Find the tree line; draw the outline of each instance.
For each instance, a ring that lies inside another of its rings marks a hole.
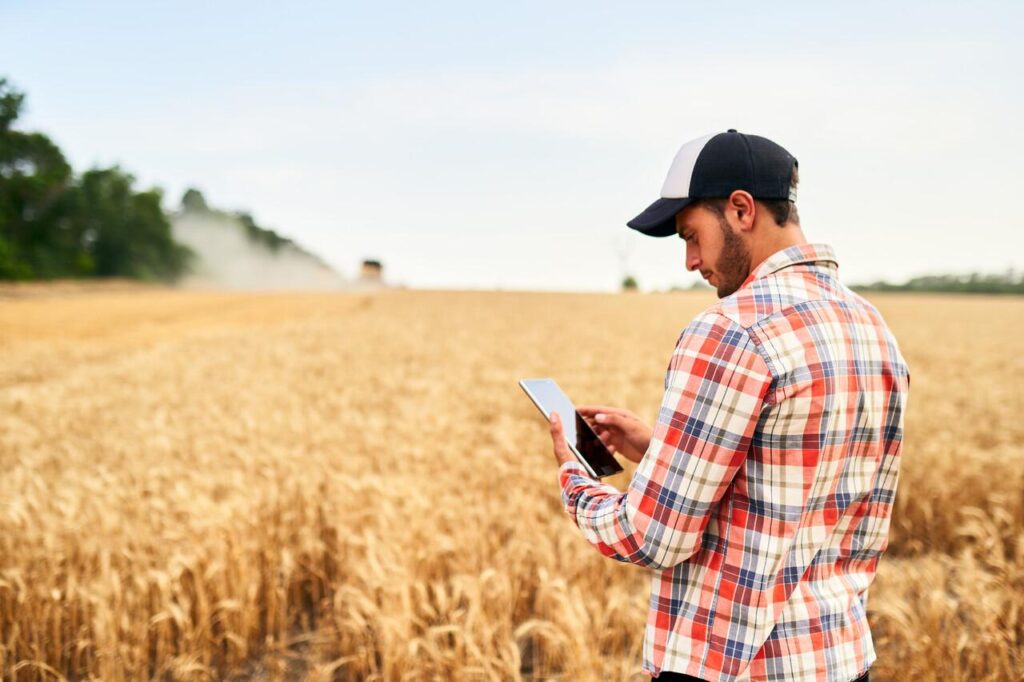
[[[172,282],[188,272],[196,254],[174,240],[169,219],[162,209],[162,192],[159,188],[137,191],[134,176],[118,167],[94,168],[76,175],[57,145],[43,133],[22,131],[13,128],[24,107],[25,95],[0,76],[0,280],[106,277],[120,277]],[[900,285],[882,281],[854,287],[866,291],[910,291],[1024,294],[1024,275],[1011,271],[1004,274],[933,275],[914,278]],[[239,220],[249,239],[274,253],[286,245],[305,251],[288,239],[256,224],[250,213],[238,212],[231,214]],[[190,188],[182,198],[182,211],[211,211],[199,191]],[[624,289],[637,288],[636,280],[629,276],[621,283]]]
[[[1024,294],[1024,274],[1010,270],[1004,273],[972,273],[961,275],[944,274],[921,276],[913,278],[904,283],[896,284],[883,281],[853,287],[860,291],[928,292],[1003,294]]]
[[[91,169],[76,175],[58,146],[43,133],[17,131],[14,126],[22,111],[25,95],[0,77],[0,280],[96,277],[124,277],[151,280],[174,280],[186,271],[191,257],[190,249],[173,241],[170,224],[161,207],[162,195],[160,189],[136,190],[134,177],[117,166]]]
[[[91,169],[76,175],[58,146],[45,133],[20,131],[14,127],[23,110],[25,94],[0,77],[0,280],[113,277],[172,282],[187,273],[196,260],[193,251],[174,240],[170,220],[162,208],[163,192],[157,188],[138,190],[134,176],[117,166]],[[249,240],[274,253],[287,246],[308,254],[291,240],[261,226],[246,211],[227,214],[236,219]],[[211,211],[199,190],[188,189],[182,198],[181,211]]]
[[[282,248],[287,247],[293,251],[304,255],[318,262],[324,263],[319,257],[308,251],[292,240],[279,234],[273,230],[262,227],[256,223],[252,215],[244,211],[227,212],[210,207],[202,193],[198,189],[189,188],[184,192],[181,202],[181,213],[186,214],[208,214],[236,221],[246,238],[253,243],[272,253],[278,253]]]

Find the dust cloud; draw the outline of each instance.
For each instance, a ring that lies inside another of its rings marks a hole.
[[[196,255],[191,272],[178,283],[182,288],[205,288],[239,290],[332,290],[362,287],[363,283],[347,279],[317,257],[298,248],[293,244],[284,244],[275,249],[249,238],[241,221],[233,216],[216,212],[183,211],[170,217],[174,239],[192,249]]]

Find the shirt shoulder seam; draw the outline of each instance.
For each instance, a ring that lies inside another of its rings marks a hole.
[[[758,335],[755,333],[754,328],[760,324],[760,320],[750,327],[743,326],[739,321],[734,319],[716,306],[704,312],[705,315],[712,315],[726,320],[730,327],[743,331],[755,351],[764,364],[767,371],[773,381],[778,378],[778,374]]]

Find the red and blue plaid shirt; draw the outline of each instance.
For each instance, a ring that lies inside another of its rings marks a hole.
[[[805,244],[778,251],[759,265],[739,290],[707,309],[682,332],[668,366],[663,399],[650,444],[625,493],[593,479],[575,461],[561,465],[562,502],[586,538],[606,556],[652,569],[652,586],[644,649],[644,669],[654,676],[667,669],[711,681],[749,680],[849,682],[867,670],[876,657],[866,615],[867,592],[885,547],[898,477],[909,373],[896,342],[876,308],[838,282],[836,260],[829,246]]]

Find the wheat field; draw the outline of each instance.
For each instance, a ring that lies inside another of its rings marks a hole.
[[[703,293],[610,295],[403,291],[338,294],[234,294],[131,289],[0,298],[0,680],[292,680],[639,680],[649,578],[643,569],[606,560],[585,542],[560,507],[556,471],[545,424],[515,383],[524,376],[554,376],[575,401],[619,404],[653,421],[669,356],[680,329],[713,298]],[[891,538],[867,603],[879,658],[870,673],[877,680],[1020,680],[1024,671],[1024,299],[875,295],[909,362],[912,378],[903,463]],[[632,466],[610,482],[624,488]]]

